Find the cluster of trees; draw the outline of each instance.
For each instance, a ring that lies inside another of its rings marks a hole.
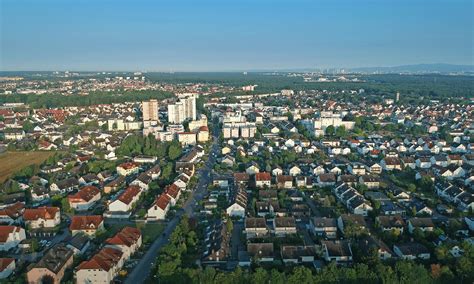
[[[227,86],[238,87],[246,85],[258,85],[255,91],[250,93],[269,93],[278,92],[282,89],[305,90],[326,90],[330,91],[345,90],[355,90],[364,89],[366,94],[374,94],[379,95],[402,93],[401,101],[409,103],[414,100],[420,100],[422,97],[427,98],[443,99],[451,97],[472,97],[474,94],[474,89],[471,76],[449,76],[432,74],[422,75],[409,75],[391,74],[369,75],[357,75],[362,80],[358,82],[305,82],[302,77],[289,77],[285,73],[268,75],[261,73],[245,73],[227,73],[176,73],[172,74],[154,73],[148,73],[147,77],[153,81],[172,83],[202,83],[219,84]],[[248,93],[238,90],[234,93],[240,95]],[[352,97],[357,100],[357,95]]]
[[[400,261],[393,265],[378,263],[374,265],[370,265],[362,263],[354,265],[353,267],[337,267],[333,262],[317,273],[313,273],[311,269],[304,266],[297,266],[290,270],[282,271],[275,269],[268,270],[260,267],[253,270],[243,270],[239,267],[231,272],[223,272],[210,267],[204,269],[194,268],[186,268],[181,270],[180,277],[172,279],[160,278],[160,283],[226,283],[287,284],[334,283],[418,283],[448,283],[452,281],[459,283],[471,283],[472,279],[467,275],[457,278],[448,266],[434,265],[427,269],[422,265],[407,261]]]
[[[173,161],[180,157],[182,153],[182,149],[180,144],[176,141],[168,142],[157,141],[153,135],[149,135],[145,137],[141,135],[129,135],[123,140],[121,145],[117,149],[116,153],[121,156],[147,155],[156,156],[160,159],[165,158],[165,157]]]
[[[171,93],[167,92],[150,90],[151,91],[136,91],[99,92],[91,92],[88,96],[72,95],[67,96],[55,93],[38,95],[34,94],[16,94],[15,96],[5,95],[0,95],[0,103],[24,103],[29,105],[34,108],[46,108],[72,106],[84,106],[101,104],[105,104],[129,102],[133,102],[151,99],[156,99],[161,100],[173,97]]]
[[[347,134],[347,132],[344,125],[337,127],[337,128],[332,125],[329,125],[325,130],[325,134],[330,136],[334,136],[338,138],[341,138],[346,136]]]
[[[194,230],[191,230],[188,217],[184,215],[180,222],[171,235],[169,240],[169,244],[163,247],[159,255],[154,275],[159,279],[161,283],[178,283],[182,278],[182,267],[188,267],[192,265],[192,258],[188,257],[197,253],[198,245],[197,247],[198,241],[197,236]]]

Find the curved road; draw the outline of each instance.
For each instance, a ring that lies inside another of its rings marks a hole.
[[[214,133],[213,137],[213,141],[210,152],[208,156],[209,158],[205,163],[204,167],[196,173],[198,176],[198,183],[195,190],[192,191],[184,205],[182,210],[177,211],[176,215],[167,223],[162,235],[155,240],[134,268],[125,281],[126,284],[144,283],[148,277],[161,248],[168,243],[170,235],[176,227],[184,214],[192,216],[197,203],[204,197],[207,192],[207,186],[211,180],[210,173],[212,169],[219,150],[218,143],[218,133]]]

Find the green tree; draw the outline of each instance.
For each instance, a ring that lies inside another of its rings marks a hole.
[[[347,135],[346,130],[344,125],[340,125],[342,126],[337,127],[335,134],[338,137],[345,137]]]
[[[252,283],[260,284],[264,284],[268,283],[269,277],[268,273],[264,268],[258,267],[252,275]]]
[[[182,149],[180,145],[179,146],[179,142],[175,141],[173,142],[172,142],[168,149],[168,155],[169,159],[174,161],[175,160],[181,156]]]
[[[325,130],[325,134],[329,136],[333,136],[335,133],[335,127],[333,125],[329,125]]]

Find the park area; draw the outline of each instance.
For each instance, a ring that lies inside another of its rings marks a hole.
[[[55,152],[37,151],[32,151],[30,152],[7,152],[0,154],[0,182],[3,182],[9,177],[16,172],[28,166],[35,164],[40,164],[53,154]]]

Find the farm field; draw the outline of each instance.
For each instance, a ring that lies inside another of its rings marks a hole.
[[[8,177],[17,171],[22,169],[30,165],[39,164],[46,160],[49,157],[54,154],[54,152],[40,151],[34,151],[32,152],[7,152],[0,154],[0,182],[4,182]]]

